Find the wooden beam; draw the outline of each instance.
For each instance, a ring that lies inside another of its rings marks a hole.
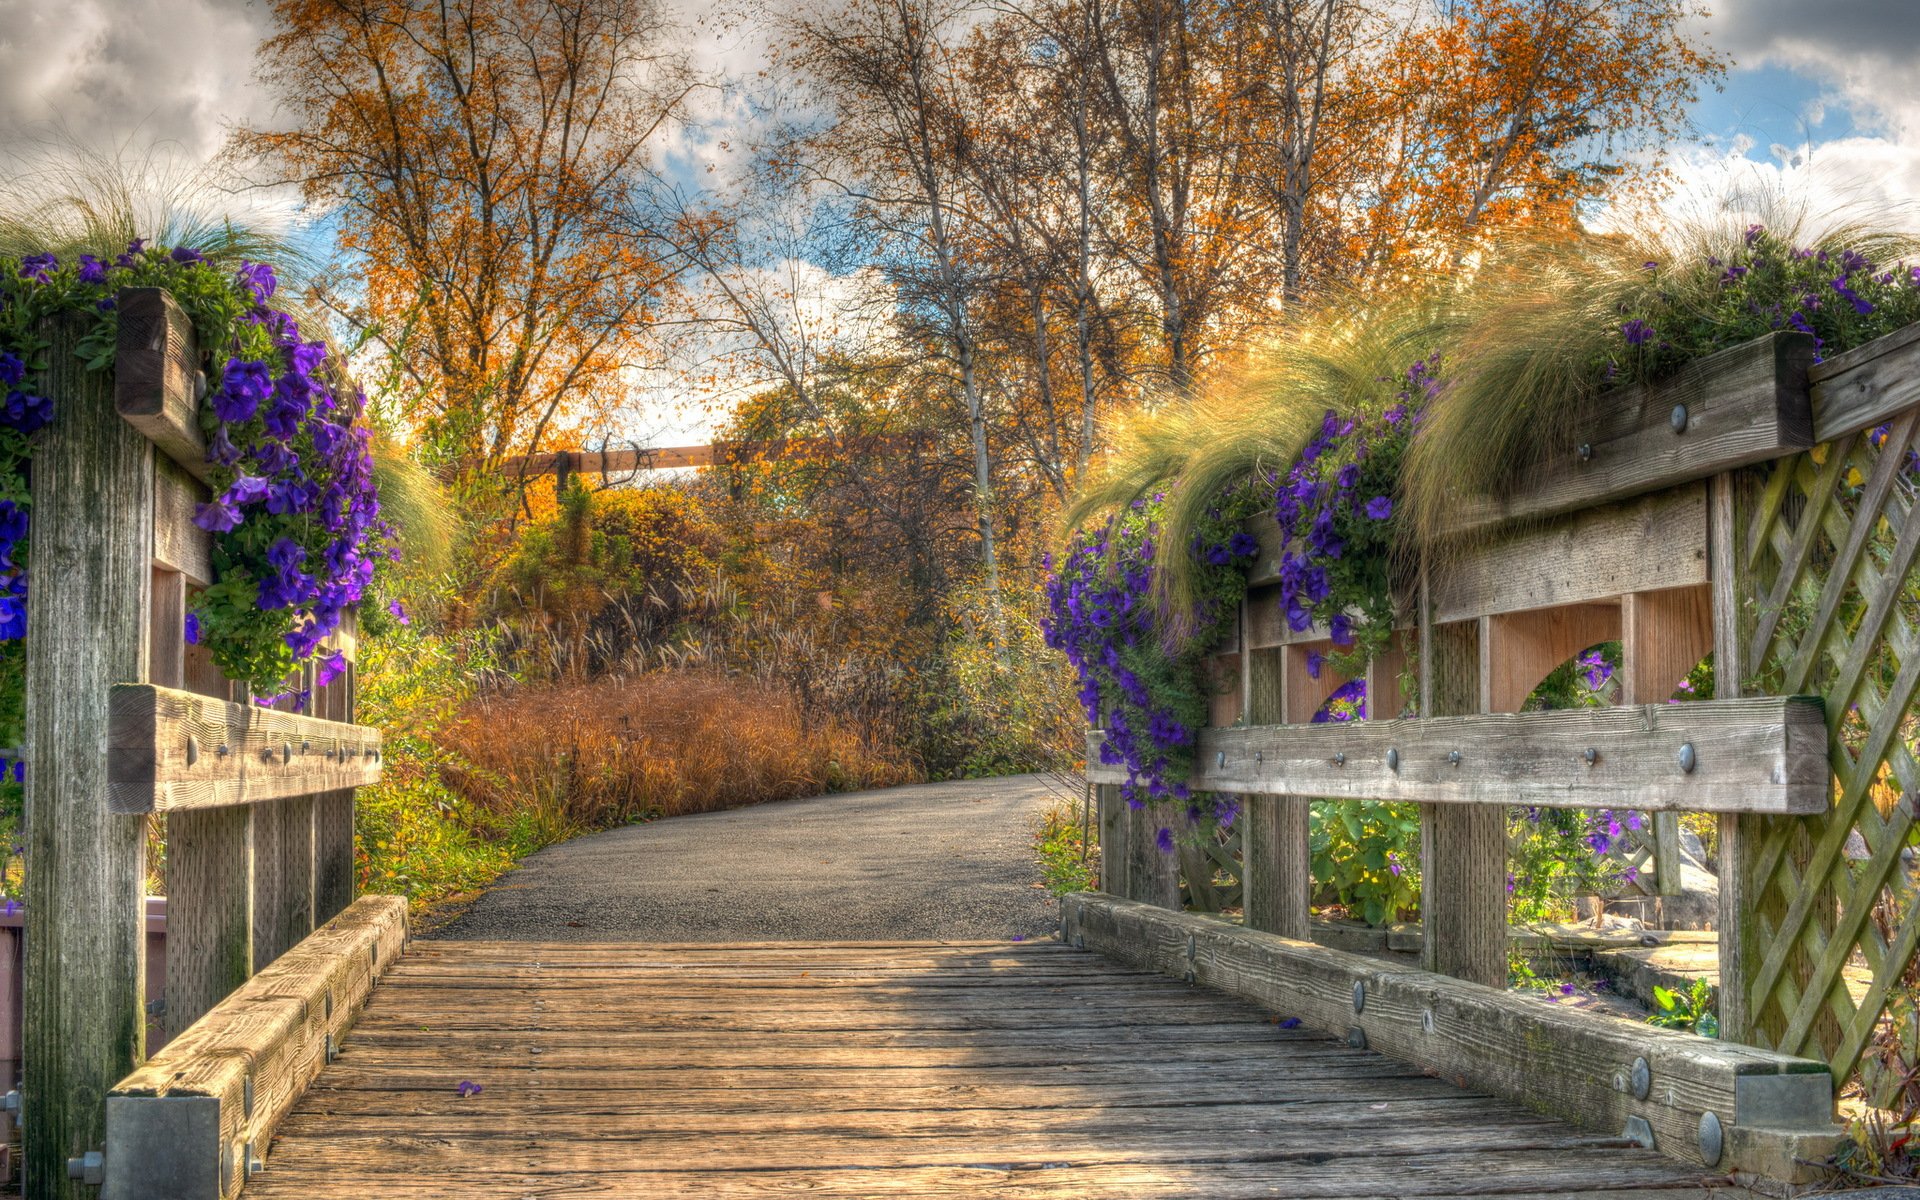
[[[144,1055],[145,937],[143,927],[146,820],[110,811],[110,686],[142,679],[148,665],[154,448],[116,414],[108,378],[87,368],[79,353],[85,323],[65,319],[48,325],[47,370],[34,389],[54,402],[59,419],[38,434],[33,457],[30,550],[34,581],[26,600],[29,635],[23,645],[26,694],[26,876],[24,1141],[26,1194],[32,1200],[90,1195],[92,1190],[67,1177],[67,1158],[101,1145],[101,1096]]]
[[[1811,367],[1809,373],[1814,441],[1825,442],[1879,425],[1920,403],[1920,322],[1895,331]]]
[[[1619,639],[1621,630],[1620,604],[1608,601],[1498,614],[1484,618],[1482,682],[1486,694],[1485,710],[1491,712],[1516,712],[1550,673],[1588,647]]]
[[[220,1200],[238,1193],[249,1173],[249,1160],[265,1160],[272,1132],[330,1058],[366,1002],[378,978],[401,953],[407,936],[406,901],[399,896],[366,896],[229,995],[140,1068],[120,1079],[108,1093],[106,1109],[106,1183],[101,1195],[153,1197],[157,1200]]]
[[[1221,989],[1282,1015],[1416,1065],[1460,1086],[1501,1096],[1608,1135],[1625,1134],[1631,1117],[1646,1121],[1657,1149],[1680,1160],[1790,1182],[1817,1179],[1819,1168],[1794,1162],[1820,1159],[1841,1144],[1845,1132],[1833,1122],[1834,1085],[1826,1064],[1712,1040],[1582,1009],[1229,924],[1217,918],[1163,911],[1098,893],[1062,897],[1063,938],[1126,964]],[[1711,1112],[1723,1132],[1724,1150],[1710,1159],[1700,1153],[1702,1115]],[[1634,1082],[1636,1061],[1647,1066],[1644,1094]]]
[[[117,295],[118,331],[114,372],[114,404],[120,415],[173,461],[200,480],[207,479],[206,440],[200,425],[200,401],[207,384],[200,366],[191,323],[167,290],[156,288],[121,288]]]
[[[1711,586],[1716,703],[1742,697],[1748,666],[1744,656],[1755,627],[1757,584],[1745,554],[1760,491],[1756,471],[1731,471],[1712,479],[1709,497]],[[1765,826],[1758,818],[1725,812],[1718,819],[1718,915],[1719,1019],[1723,1038],[1739,1043],[1755,1038],[1757,1014],[1750,1007],[1748,990],[1765,951],[1754,909],[1759,899],[1752,862],[1764,840]]]
[[[1812,446],[1815,432],[1807,383],[1813,357],[1812,337],[1796,332],[1776,332],[1695,361],[1658,385],[1625,389],[1602,398],[1591,425],[1577,433],[1559,460],[1539,465],[1513,493],[1500,497],[1462,497],[1445,531],[1453,535],[1480,533],[1511,521],[1537,519],[1680,485]],[[1684,408],[1686,414],[1676,430],[1675,411]],[[1583,459],[1577,451],[1582,444],[1591,452]]]
[[[109,801],[113,812],[132,813],[244,804],[371,784],[380,778],[382,734],[378,729],[324,720],[147,685],[118,685],[112,689],[109,757]]]
[[[191,585],[203,589],[213,582],[212,535],[193,523],[199,507],[211,497],[206,486],[169,458],[161,457],[156,464],[153,543],[153,558],[156,565],[183,574]]]
[[[1535,527],[1521,527],[1499,539],[1445,556],[1431,571],[1435,621],[1448,622],[1488,615],[1604,600],[1630,593],[1701,584],[1707,581],[1707,516],[1705,483],[1696,483],[1629,501],[1570,513]]]
[[[643,449],[635,448],[544,452],[504,459],[496,470],[502,476],[514,478],[556,474],[618,474],[645,470],[712,466],[715,460],[714,446],[698,445]]]
[[[1276,725],[1202,731],[1190,784],[1197,790],[1433,803],[1775,813],[1824,812],[1830,800],[1825,720],[1817,697],[1762,697],[1737,700],[1310,725]],[[1119,782],[1125,771],[1098,762],[1102,733],[1089,734],[1089,776],[1097,783]],[[1679,758],[1682,745],[1693,747],[1694,769],[1684,771]],[[1397,752],[1398,768],[1388,766],[1388,751]],[[1584,760],[1588,748],[1597,752],[1591,765]]]

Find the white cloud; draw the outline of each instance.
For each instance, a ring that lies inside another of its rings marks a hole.
[[[269,114],[270,102],[251,81],[254,50],[264,34],[263,13],[245,0],[0,0],[0,101],[0,128],[9,142],[63,125],[78,141],[105,148],[126,143],[177,142],[185,155],[203,159],[217,150],[230,124]]]

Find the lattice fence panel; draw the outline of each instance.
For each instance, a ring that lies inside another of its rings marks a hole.
[[[1244,821],[1237,821],[1229,827],[1219,830],[1216,837],[1197,848],[1181,845],[1179,852],[1183,898],[1188,909],[1205,912],[1219,912],[1243,907],[1244,901],[1244,877],[1242,863]]]
[[[1770,465],[1761,486],[1746,551],[1757,598],[1746,664],[1754,689],[1779,694],[1820,694],[1826,699],[1835,787],[1831,812],[1804,818],[1742,818],[1742,838],[1757,848],[1747,857],[1751,938],[1760,962],[1748,980],[1754,1039],[1781,1051],[1827,1060],[1841,1078],[1857,1067],[1886,1019],[1888,1004],[1910,988],[1920,925],[1913,852],[1920,769],[1916,764],[1916,687],[1920,685],[1920,577],[1913,572],[1920,545],[1920,460],[1913,451],[1920,410],[1912,410],[1876,430],[1843,438]],[[1866,1079],[1871,1100],[1884,1105],[1902,1085],[1898,1078],[1871,1071]]]

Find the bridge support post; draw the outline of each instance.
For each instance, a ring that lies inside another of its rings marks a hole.
[[[59,412],[35,449],[32,478],[31,561],[35,569],[27,600],[26,679],[27,875],[23,1113],[24,1193],[30,1200],[58,1200],[92,1194],[94,1188],[68,1174],[68,1161],[103,1147],[106,1092],[144,1059],[145,881],[146,816],[112,813],[108,801],[109,689],[113,683],[142,681],[147,665],[155,487],[155,447],[116,412],[111,374],[87,370],[77,353],[78,325],[53,325],[43,386]]]

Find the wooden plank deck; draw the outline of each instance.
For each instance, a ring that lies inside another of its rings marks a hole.
[[[1281,1016],[1053,943],[773,943],[742,945],[633,945],[418,942],[386,977],[340,1054],[284,1123],[247,1195],[259,1198],[683,1197],[882,1196],[1321,1198],[1448,1196],[1664,1198],[1704,1192],[1700,1171],[1463,1090],[1390,1060],[1279,1024]]]

